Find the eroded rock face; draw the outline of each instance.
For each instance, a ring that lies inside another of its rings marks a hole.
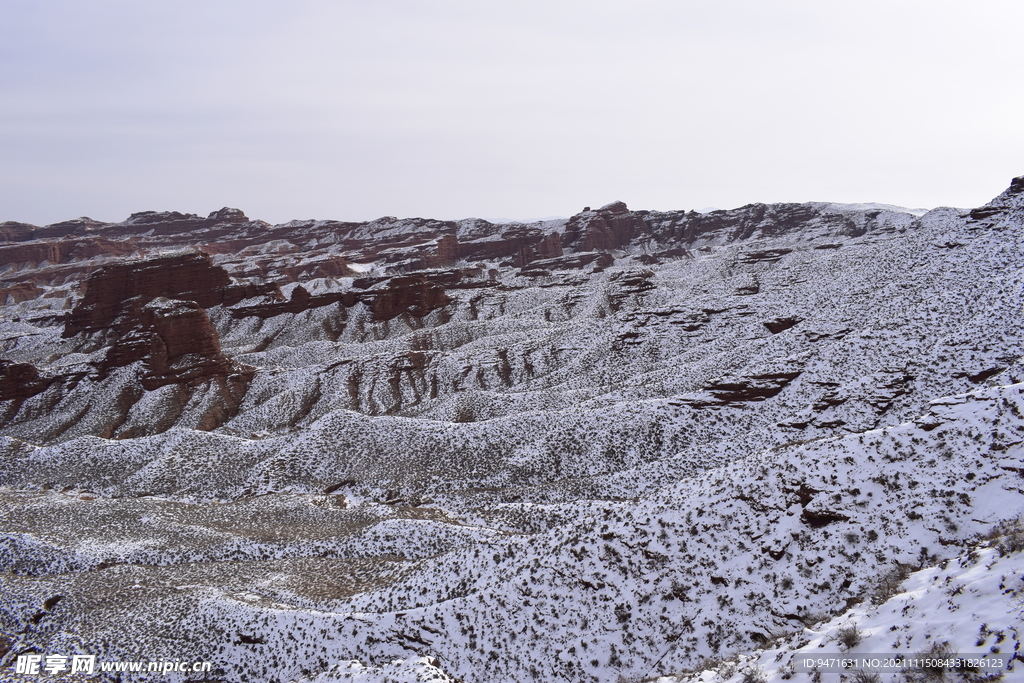
[[[332,306],[342,306],[350,308],[361,302],[366,304],[376,321],[387,321],[404,314],[419,318],[450,303],[450,299],[445,293],[445,287],[460,288],[484,287],[491,283],[475,279],[473,275],[479,275],[479,269],[466,269],[435,272],[425,275],[378,278],[361,278],[353,283],[354,290],[313,295],[300,284],[292,289],[290,298],[286,299],[279,291],[269,301],[246,306],[237,306],[231,309],[231,315],[237,319],[249,317],[270,318],[285,314],[298,314],[308,310]]]
[[[598,268],[606,268],[614,263],[614,258],[606,252],[585,252],[571,254],[554,258],[541,259],[530,261],[528,266],[530,270],[554,270],[581,269],[593,264]]]
[[[595,211],[585,211],[573,217],[567,222],[562,240],[563,248],[573,247],[577,251],[611,250],[624,246],[633,239],[650,232],[642,216],[629,211],[625,203],[618,201],[602,207]]]
[[[194,251],[142,260],[136,259],[100,268],[83,283],[84,296],[66,318],[63,334],[65,338],[100,332],[111,342],[100,361],[95,362],[95,382],[105,383],[114,371],[141,362],[145,370],[138,376],[139,386],[122,386],[113,404],[118,409],[112,418],[95,423],[100,436],[123,438],[158,433],[174,425],[175,419],[199,393],[211,405],[193,427],[213,430],[235,414],[256,369],[235,362],[223,354],[217,333],[204,308],[231,304],[253,297],[281,296],[277,284],[234,284],[223,268],[213,265],[210,255]],[[170,385],[181,387],[174,399],[164,403],[171,415],[155,415],[148,426],[142,421],[121,429],[135,405],[147,393]],[[26,396],[15,397],[23,400],[48,388],[56,378],[28,377],[36,370],[29,365],[12,368],[26,378],[24,384],[33,390]],[[59,406],[63,397],[52,396],[49,401]]]
[[[443,287],[422,277],[412,276],[391,278],[385,287],[369,291],[361,295],[360,299],[366,302],[373,313],[374,320],[387,321],[407,312],[414,317],[421,317],[432,311],[445,306],[450,302]]]
[[[14,363],[0,359],[0,402],[12,400],[21,401],[45,390],[49,385],[51,381],[41,376],[37,368],[30,363]]]
[[[9,296],[13,301],[13,303],[18,303],[34,299],[42,295],[45,290],[31,283],[23,282],[11,287],[4,288],[0,288],[0,302],[6,303]]]
[[[11,221],[0,223],[0,241],[9,241],[16,242],[37,239],[59,239],[75,235],[82,236],[111,224],[94,220],[88,217],[80,218],[61,222],[42,227]]]
[[[561,257],[563,253],[561,238],[557,233],[553,233],[535,243],[524,245],[520,249],[518,266],[524,267],[529,263],[533,261],[551,259]]]
[[[6,221],[0,224],[0,241],[13,242],[27,241],[33,239],[36,226],[29,224],[12,221]]]
[[[68,337],[84,332],[90,332],[117,327],[124,331],[132,327],[143,306],[153,299],[164,297],[193,301],[203,308],[215,306],[223,302],[225,290],[232,281],[224,269],[214,266],[210,257],[202,252],[191,252],[141,261],[129,261],[104,267],[89,277],[83,284],[84,296],[71,312],[65,324],[64,336]]]
[[[157,235],[164,235],[186,233],[203,230],[217,226],[225,226],[245,224],[250,221],[241,210],[226,207],[216,211],[212,212],[204,219],[195,214],[184,214],[172,211],[168,212],[145,211],[132,214],[128,219],[118,226],[119,233],[127,232],[138,233],[152,232]]]
[[[117,340],[108,351],[101,368],[106,372],[115,367],[122,367],[141,360],[146,362],[148,370],[142,381],[144,388],[150,390],[172,383],[197,383],[222,375],[231,374],[240,369],[222,353],[218,336],[205,311],[194,302],[168,299],[160,297],[141,307],[131,330]]]

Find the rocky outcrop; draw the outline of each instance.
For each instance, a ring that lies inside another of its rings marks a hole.
[[[48,387],[52,380],[42,376],[34,365],[26,363],[15,363],[0,359],[0,402],[12,400],[21,401],[42,392]]]
[[[801,371],[795,370],[760,374],[738,377],[725,377],[708,383],[700,394],[681,397],[673,402],[678,405],[686,405],[694,408],[719,407],[731,404],[762,401],[777,396],[795,379],[800,375]]]
[[[614,259],[610,254],[602,252],[584,252],[570,254],[556,258],[537,260],[529,262],[528,267],[524,267],[518,274],[528,276],[549,275],[550,271],[561,270],[582,269],[592,264],[597,269],[604,269],[613,263]]]
[[[0,266],[11,264],[16,265],[26,265],[35,267],[44,262],[54,264],[62,261],[68,247],[58,242],[32,242],[0,247]]]
[[[561,239],[563,248],[572,248],[576,251],[592,251],[617,249],[627,244],[633,239],[649,232],[648,226],[641,215],[629,211],[625,203],[617,201],[606,205],[595,211],[585,211],[570,218]]]
[[[67,261],[88,259],[98,256],[123,256],[131,253],[137,249],[136,242],[129,240],[112,240],[100,238],[86,238],[55,241],[36,241],[14,245],[0,246],[0,267],[8,264],[38,266],[44,262],[53,265],[63,263]]]
[[[460,244],[456,235],[448,234],[440,236],[435,251],[434,257],[430,262],[430,267],[441,267],[453,264],[459,260],[461,256]]]
[[[968,215],[970,221],[977,224],[977,228],[988,227],[1009,227],[1017,223],[1008,224],[1001,219],[1016,214],[1018,218],[1024,214],[1024,176],[1013,178],[1010,187],[986,205],[972,209]]]
[[[456,269],[441,272],[410,276],[375,278],[362,278],[354,281],[352,290],[312,295],[307,289],[300,285],[293,288],[289,300],[279,295],[273,300],[253,305],[231,308],[231,316],[237,319],[249,317],[270,318],[285,314],[297,314],[312,309],[335,305],[340,305],[349,308],[362,301],[371,309],[374,321],[388,321],[404,313],[419,318],[450,303],[450,299],[445,292],[445,287],[460,288],[484,287],[494,283],[473,278],[480,275],[480,269]]]
[[[225,269],[214,265],[208,254],[192,251],[144,260],[133,260],[106,266],[91,275],[83,284],[84,296],[67,317],[64,332],[65,337],[108,329],[126,332],[136,326],[143,307],[152,300],[160,297],[192,301],[203,309],[223,304],[232,305],[247,298],[264,295],[280,295],[278,287],[274,283],[234,285]]]
[[[31,283],[37,285],[60,285],[70,281],[76,282],[98,268],[94,261],[122,257],[141,250],[133,239],[117,240],[90,237],[43,241],[38,240],[0,246],[0,269],[6,269],[1,281],[6,285]]]
[[[746,252],[740,255],[737,263],[744,264],[751,264],[763,262],[772,263],[779,261],[784,256],[794,250],[787,248],[779,248],[777,249],[757,250]]]
[[[37,298],[43,294],[45,290],[30,283],[20,283],[11,287],[4,288],[0,288],[0,305],[5,303],[10,299],[14,303],[26,301]]]
[[[390,320],[404,313],[417,317],[421,317],[432,311],[447,305],[450,301],[442,286],[424,277],[405,276],[390,279],[386,286],[362,293],[359,298],[367,304],[372,312],[374,320],[381,321]]]
[[[719,401],[726,402],[762,401],[777,395],[791,382],[800,375],[799,371],[769,373],[741,378],[734,381],[724,380],[713,382],[706,387],[707,391]]]
[[[9,242],[16,242],[27,241],[33,239],[36,228],[36,226],[29,224],[12,221],[6,221],[0,224],[0,241]]]
[[[71,236],[84,236],[102,229],[113,224],[99,221],[86,217],[79,218],[52,224],[36,229],[33,235],[34,239],[59,239]]]
[[[863,235],[877,225],[880,212],[875,210],[874,216],[857,221],[852,214],[827,209],[826,205],[804,204],[763,204],[757,203],[730,210],[715,210],[707,212],[638,212],[648,225],[655,240],[662,243],[676,243],[689,245],[700,241],[714,241],[724,243],[742,241],[757,237],[775,237],[816,226],[825,234],[851,236]]]
[[[561,238],[557,233],[553,233],[535,243],[525,245],[519,249],[519,259],[517,265],[521,268],[534,261],[539,260],[554,259],[562,256],[563,252]]]
[[[141,307],[132,330],[118,339],[108,352],[102,366],[104,374],[114,367],[122,367],[143,359],[149,369],[142,383],[148,391],[172,383],[190,383],[240,371],[238,367],[221,352],[218,336],[205,311],[194,302],[167,299],[160,297]]]
[[[154,235],[169,235],[199,232],[218,226],[236,226],[245,224],[250,221],[241,210],[227,207],[210,213],[206,218],[193,214],[185,214],[173,211],[168,212],[145,211],[132,214],[125,222],[103,227],[115,230],[119,234],[139,234],[150,233]]]
[[[215,429],[235,414],[256,370],[231,360],[222,351],[217,333],[204,309],[208,307],[234,304],[253,297],[283,298],[276,283],[234,284],[224,269],[214,265],[209,255],[194,251],[141,260],[137,259],[108,265],[93,273],[82,285],[84,296],[66,318],[63,335],[67,339],[83,333],[105,332],[98,338],[110,343],[91,380],[101,385],[118,369],[142,362],[142,370],[133,384],[119,385],[112,405],[113,417],[93,423],[94,434],[108,438],[127,438],[157,433],[170,427],[197,400],[206,408],[191,408],[190,423],[196,429]],[[8,367],[5,374],[25,387],[8,410],[7,421],[15,419],[22,400],[46,389],[53,380],[44,379],[31,366]],[[134,406],[145,394],[172,385],[177,388],[163,399],[166,412],[147,421],[130,417]],[[61,404],[69,394],[51,391],[47,400],[55,406]]]
[[[236,414],[257,369],[233,361],[222,353],[218,336],[205,311],[194,302],[167,299],[160,296],[141,307],[132,330],[120,337],[109,349],[99,369],[98,380],[102,380],[115,369],[143,361],[144,371],[138,379],[142,390],[150,392],[169,386],[175,387],[167,413],[128,426],[124,424],[133,404],[143,396],[131,386],[123,387],[118,400],[119,415],[108,424],[100,436],[107,438],[131,438],[161,432],[172,426],[185,408],[199,394],[208,406],[193,428],[206,431],[217,428]]]
[[[55,374],[43,373],[32,363],[16,363],[0,359],[0,425],[9,425],[20,421],[32,419],[48,412],[50,408],[77,385],[87,378],[88,372],[78,371]],[[39,395],[54,394],[54,400],[46,401],[21,415],[24,404],[35,400]]]
[[[780,317],[773,320],[768,320],[763,323],[768,330],[773,334],[778,334],[793,327],[801,322],[800,318],[790,317]]]
[[[351,270],[344,258],[328,254],[309,259],[303,259],[294,264],[294,259],[275,259],[271,264],[261,265],[261,277],[280,277],[285,283],[307,281],[320,278],[334,278],[354,276],[356,272]]]
[[[39,239],[59,239],[75,235],[83,235],[111,224],[94,220],[87,216],[76,219],[48,225],[43,227],[11,221],[0,223],[0,241],[18,242]]]

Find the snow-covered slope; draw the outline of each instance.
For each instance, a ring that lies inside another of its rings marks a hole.
[[[892,572],[883,583],[882,603],[857,606],[836,617],[809,626],[796,633],[773,636],[771,645],[753,652],[740,653],[727,660],[707,660],[694,671],[656,677],[656,683],[740,683],[753,680],[763,683],[818,680],[818,674],[846,673],[852,680],[875,681],[1006,681],[1019,679],[1022,663],[1021,643],[1024,636],[1024,567],[1022,563],[1022,528],[1019,520],[995,527],[983,544],[937,565],[910,573],[904,581],[900,572]]]

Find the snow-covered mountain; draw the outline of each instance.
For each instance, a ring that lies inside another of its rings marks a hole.
[[[753,206],[697,213],[632,211],[619,201],[563,219],[526,224],[384,218],[367,223],[298,221],[272,226],[226,208],[208,216],[145,212],[113,225],[85,218],[45,227],[0,223],[0,291],[6,299],[0,331],[0,559],[0,645],[6,670],[24,653],[92,653],[105,660],[171,659],[214,662],[224,680],[670,681],[814,676],[787,669],[788,657],[856,621],[871,652],[887,651],[890,594],[940,575],[997,595],[993,571],[1011,576],[1018,544],[997,545],[1023,509],[1024,177],[992,201],[971,211],[821,203]],[[975,617],[1017,653],[1020,604],[994,597],[978,602]],[[942,636],[961,653],[983,647],[926,626],[899,641],[909,649]],[[918,608],[938,615],[943,597]]]

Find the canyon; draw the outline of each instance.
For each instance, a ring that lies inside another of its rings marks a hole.
[[[721,669],[721,658],[832,632],[853,612],[878,620],[891,596],[871,597],[879,578],[897,568],[920,572],[996,546],[1024,504],[1024,176],[981,208],[916,210],[876,204],[758,204],[710,212],[635,210],[619,200],[566,218],[522,223],[385,217],[369,222],[298,220],[272,226],[231,207],[201,215],[145,211],[113,224],[84,217],[47,226],[0,222],[0,586],[0,666],[26,653],[90,653],[113,659],[212,660],[222,681],[681,681],[711,670],[722,680],[741,680],[742,671]],[[1019,645],[1020,615],[1008,610],[1003,630]]]

